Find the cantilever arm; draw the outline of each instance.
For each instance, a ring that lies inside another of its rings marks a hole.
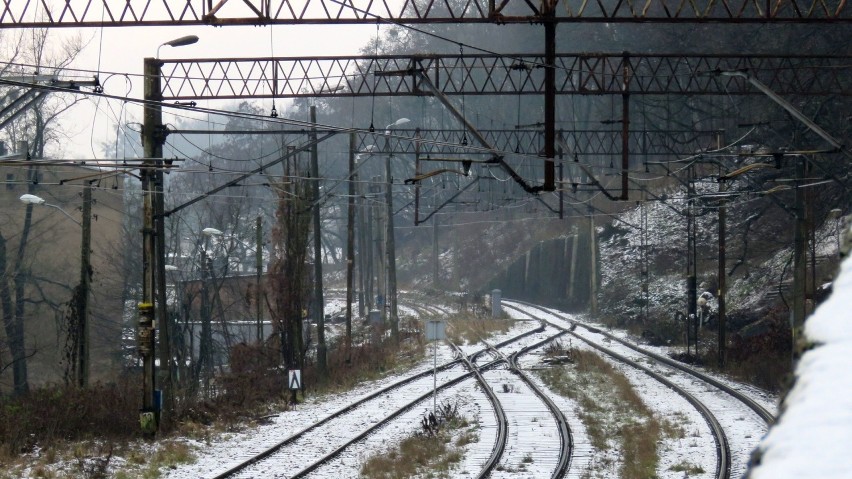
[[[73,217],[67,212],[63,209],[57,205],[55,205],[47,203],[42,203],[42,206],[46,206],[55,208],[61,212],[68,218],[79,226],[82,227],[82,223]]]

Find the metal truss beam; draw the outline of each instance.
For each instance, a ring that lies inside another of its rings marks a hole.
[[[534,54],[482,55],[369,56],[197,59],[161,60],[163,100],[385,96],[430,95],[417,87],[416,76],[423,74],[446,95],[541,95],[545,94],[544,56]],[[581,54],[557,54],[555,60],[555,94],[597,95],[652,94],[729,95],[761,94],[742,77],[719,75],[720,72],[745,71],[780,95],[852,95],[852,56],[715,55],[666,54],[662,55],[585,53]]]
[[[791,23],[848,23],[852,18],[852,6],[847,0],[775,0],[766,2],[753,0],[639,0],[613,1],[563,0],[552,5],[552,13],[540,11],[544,3],[523,0],[465,0],[454,2],[435,0],[220,0],[215,3],[211,0],[5,0],[0,11],[0,28],[87,27],[107,27],[153,25],[169,26],[208,25],[336,24],[374,23],[379,18],[408,24],[443,23],[527,23],[541,21],[546,16],[548,21],[566,23]]]
[[[451,158],[477,158],[484,160],[493,155],[493,151],[484,149],[472,150],[460,143],[466,130],[455,129],[445,130],[422,129],[418,130],[394,130],[394,136],[382,153],[397,155],[418,154],[422,158],[432,157]],[[690,130],[660,131],[629,131],[628,146],[631,158],[647,161],[659,161],[664,158],[679,157],[714,148],[716,131],[698,131]],[[622,154],[623,131],[614,130],[559,130],[557,135],[570,150],[565,161],[578,161],[588,164],[595,158],[620,158]],[[544,151],[544,134],[542,130],[529,130],[487,129],[478,131],[493,149],[507,155],[542,156]],[[376,142],[376,133],[358,132],[356,140],[356,151],[368,153]]]

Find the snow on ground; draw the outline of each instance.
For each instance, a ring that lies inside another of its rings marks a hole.
[[[413,369],[375,381],[368,382],[345,394],[310,399],[293,410],[282,412],[272,419],[271,424],[252,427],[240,432],[224,435],[207,443],[185,440],[197,448],[197,462],[164,472],[164,478],[175,479],[209,477],[221,472],[262,450],[275,444],[364,396],[416,373],[432,369],[435,349],[430,345],[423,360]],[[377,436],[383,440],[368,440],[366,446],[359,446],[356,454],[347,456],[335,466],[334,477],[357,477],[358,465],[360,460],[382,451],[407,436],[406,424],[418,425],[418,420],[406,421],[394,421],[394,426],[387,428]],[[471,459],[466,456],[460,471],[475,469],[483,464],[482,453],[476,453],[477,448],[484,450],[486,460],[494,442],[494,434],[488,430],[496,428],[491,408],[483,406],[483,413],[475,418],[482,426],[479,445],[469,445],[473,450]],[[536,322],[516,322],[506,333],[493,336],[489,340],[495,344],[519,335],[538,326]],[[453,360],[453,352],[448,346],[440,345],[437,349],[437,364],[440,365]],[[439,393],[438,402],[457,399],[453,394]],[[480,344],[463,346],[467,354],[483,348]],[[387,412],[384,408],[378,408],[372,416],[378,417]],[[423,411],[416,410],[409,413],[418,416]],[[478,402],[487,403],[483,396]],[[344,474],[340,471],[347,468],[348,472]]]
[[[555,470],[561,443],[555,419],[551,416],[546,404],[537,397],[529,386],[509,370],[501,368],[487,371],[482,375],[494,391],[505,413],[507,420],[507,440],[503,454],[497,466],[489,477],[495,478],[547,478]]]
[[[760,444],[761,460],[749,475],[753,479],[797,478],[802,479],[844,479],[852,477],[852,456],[849,452],[852,438],[852,339],[852,257],[847,257],[843,262],[831,295],[805,323],[805,338],[817,345],[804,354],[795,369],[796,383],[784,400],[780,418]]]
[[[537,387],[550,397],[560,411],[564,414],[569,425],[573,446],[572,459],[565,479],[574,479],[585,477],[585,473],[589,470],[592,461],[599,455],[592,445],[585,427],[579,417],[581,408],[577,401],[559,394],[552,390],[535,374],[527,374]],[[541,367],[543,356],[543,349],[539,348],[519,357],[518,366],[526,371]],[[523,432],[526,441],[535,442],[535,431]]]
[[[669,380],[686,391],[707,406],[722,426],[728,439],[731,456],[731,477],[740,477],[746,470],[751,452],[767,429],[766,423],[753,411],[741,402],[715,387],[688,374],[663,365],[641,353],[616,342],[610,342],[605,346],[621,355],[640,363]],[[578,328],[577,333],[597,343],[608,342],[603,336]],[[645,402],[665,415],[675,403],[669,400],[662,403]],[[631,381],[641,396],[642,390],[647,388],[650,381],[638,377]],[[705,471],[715,471],[715,461],[709,469],[704,464],[700,464]],[[706,439],[710,439],[709,430],[705,427],[702,433]],[[622,367],[622,371],[626,374],[631,368]],[[697,460],[691,460],[692,463],[701,463]]]
[[[689,463],[704,470],[704,474],[689,476],[712,478],[716,469],[715,445],[706,423],[698,412],[682,396],[651,379],[644,373],[602,354],[604,358],[626,376],[645,404],[656,413],[659,419],[671,421],[684,432],[684,437],[663,438],[659,446],[658,478],[681,479],[684,473],[671,470],[673,466]],[[612,457],[610,472],[615,474],[622,458]],[[581,341],[575,340],[570,343],[577,348],[592,350],[592,348]],[[513,309],[506,309],[510,316],[520,318],[526,315]],[[616,352],[625,356],[630,356],[630,350],[625,348]],[[556,322],[562,322],[558,317],[551,315],[544,318]],[[572,429],[581,423],[578,419],[570,422]],[[606,348],[612,349],[618,345],[607,343]],[[599,338],[594,342],[602,342]],[[604,452],[598,451],[598,456]]]
[[[432,400],[430,399],[409,411],[357,444],[347,449],[339,456],[328,464],[322,466],[307,476],[311,478],[357,478],[362,464],[372,456],[384,454],[396,446],[402,439],[412,436],[420,430],[420,422],[425,413],[432,409]],[[472,463],[473,472],[468,475],[475,475],[487,459],[495,440],[496,429],[493,412],[490,408],[484,411],[486,417],[482,417],[482,410],[477,406],[486,401],[483,394],[475,385],[475,380],[470,380],[441,393],[440,402],[456,404],[460,415],[466,418],[469,422],[487,425],[491,424],[492,434],[484,434],[482,429],[479,434],[480,438],[479,443],[467,445],[467,449],[484,449],[484,459],[480,453],[478,457],[479,467]],[[480,443],[483,447],[477,448]]]
[[[380,380],[368,382],[345,394],[327,396],[320,398],[311,398],[305,403],[298,406],[293,410],[280,412],[273,420],[271,424],[256,426],[240,432],[219,437],[215,440],[205,444],[187,440],[191,444],[198,447],[198,458],[196,462],[167,472],[163,477],[171,479],[209,477],[225,470],[249,457],[252,451],[257,452],[278,442],[357,400],[410,375],[432,368],[433,359],[431,354],[412,370],[389,376]],[[439,347],[437,353],[438,365],[452,361],[452,351],[447,347]]]

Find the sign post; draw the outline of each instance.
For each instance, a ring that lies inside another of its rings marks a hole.
[[[427,341],[434,341],[433,350],[433,415],[436,411],[437,393],[437,383],[436,379],[437,363],[437,341],[446,339],[446,325],[445,321],[439,320],[431,320],[427,322],[426,335]]]
[[[301,389],[301,370],[288,370],[288,388],[291,390],[297,390]]]

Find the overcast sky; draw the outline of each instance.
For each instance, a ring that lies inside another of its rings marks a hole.
[[[82,34],[88,42],[88,46],[72,68],[102,73],[98,75],[106,94],[136,98],[142,98],[142,83],[140,79],[144,57],[156,57],[159,46],[164,42],[187,35],[197,35],[200,39],[197,44],[180,47],[163,46],[160,50],[160,57],[166,59],[229,58],[336,55],[356,55],[361,47],[376,36],[376,25],[278,26],[246,27],[229,26],[216,28],[211,26],[185,27],[118,27],[99,29],[53,29],[51,34],[57,42],[70,35]],[[72,136],[72,140],[64,146],[64,151],[54,151],[53,155],[69,158],[91,158],[95,155],[101,156],[98,146],[105,141],[114,141],[116,117],[127,118],[128,114],[138,122],[141,117],[140,108],[129,104],[123,114],[121,102],[87,100],[66,118],[64,125]],[[199,106],[218,108],[222,103],[203,103]],[[276,109],[283,110],[280,100]],[[128,74],[127,78],[113,73]]]

